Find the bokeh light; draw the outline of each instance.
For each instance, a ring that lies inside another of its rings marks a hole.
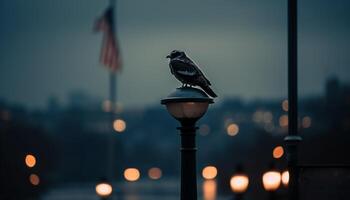
[[[203,136],[205,136],[209,134],[210,133],[210,129],[209,125],[205,124],[201,124],[203,125],[200,125],[199,130],[199,134]]]
[[[154,167],[150,169],[149,168],[148,175],[150,178],[150,179],[157,180],[161,178],[162,176],[162,172],[160,168]]]
[[[29,179],[29,181],[32,185],[37,186],[40,184],[40,179],[38,175],[34,174],[30,174]]]
[[[100,183],[96,185],[95,190],[97,195],[101,197],[106,197],[110,196],[113,190],[111,185],[107,183]]]
[[[281,127],[287,127],[288,125],[288,115],[282,115],[279,119],[279,123]]]
[[[263,117],[264,113],[261,111],[258,111],[254,112],[254,113],[252,118],[254,122],[259,123],[263,121]]]
[[[282,183],[285,187],[287,187],[289,183],[289,170],[288,172],[287,170],[283,172],[281,177]]]
[[[125,170],[124,173],[124,178],[128,181],[132,182],[137,181],[140,177],[140,173],[138,169],[134,168],[129,168]]]
[[[310,128],[311,126],[311,122],[312,124],[311,118],[309,116],[305,116],[304,118],[303,116],[302,123],[302,127],[305,128]]]
[[[206,200],[216,200],[217,194],[217,184],[215,180],[205,180],[203,183],[203,199]]]
[[[203,178],[208,179],[214,179],[217,175],[217,168],[213,166],[208,166],[204,168],[203,167],[202,174]]]
[[[27,167],[31,168],[35,166],[36,164],[36,157],[34,155],[30,154],[29,154],[25,156],[25,163],[27,166]]]
[[[266,191],[274,191],[278,189],[281,183],[281,174],[279,172],[275,171],[269,171],[263,174],[263,186]]]
[[[264,124],[265,123],[271,123],[273,119],[273,114],[271,112],[268,111],[264,112],[263,117]]]
[[[105,112],[111,112],[112,110],[112,104],[110,100],[105,100],[104,102],[103,100],[102,106],[102,110]]]
[[[116,119],[113,124],[113,127],[115,131],[120,133],[124,131],[125,131],[126,127],[126,122],[124,120],[120,119]]]
[[[231,188],[234,193],[242,193],[246,192],[247,189],[249,184],[249,179],[246,175],[240,174],[238,174],[231,177],[230,184]]]
[[[289,108],[289,105],[288,100],[284,100],[282,103],[282,107],[283,111],[288,112]]]
[[[273,154],[273,158],[277,159],[281,158],[284,154],[284,150],[282,146],[278,146],[274,148],[272,154]]]
[[[233,136],[237,135],[239,131],[239,127],[238,125],[233,123],[233,124],[228,125],[227,129],[227,133],[229,136]]]

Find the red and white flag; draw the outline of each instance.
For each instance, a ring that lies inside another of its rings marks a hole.
[[[105,12],[102,17],[99,18],[96,23],[94,28],[96,32],[103,32],[103,39],[100,56],[100,62],[109,69],[113,71],[116,71],[121,70],[122,65],[121,58],[120,50],[118,46],[117,38],[115,37],[114,18],[113,11],[113,7],[109,7]]]

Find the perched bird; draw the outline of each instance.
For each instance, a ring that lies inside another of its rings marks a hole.
[[[171,73],[183,84],[183,87],[187,87],[189,85],[190,87],[194,86],[198,86],[202,88],[206,93],[212,97],[218,97],[210,87],[211,83],[210,82],[192,60],[186,56],[186,54],[182,51],[174,50],[166,57],[171,59],[170,60],[169,65]]]

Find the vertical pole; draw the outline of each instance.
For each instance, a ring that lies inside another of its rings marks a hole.
[[[243,200],[243,196],[245,196],[241,193],[237,194],[235,194],[235,198],[234,196],[233,200]]]
[[[197,200],[197,190],[196,169],[196,141],[195,143],[196,129],[194,122],[189,124],[182,123],[182,126],[178,128],[181,132],[181,200]]]
[[[289,108],[288,117],[289,121],[288,126],[288,135],[284,138],[287,149],[287,154],[289,174],[290,174],[288,196],[289,200],[299,200],[299,195],[298,187],[299,172],[297,164],[298,164],[298,143],[302,140],[300,136],[298,136],[298,97],[297,66],[298,62],[297,55],[298,51],[297,50],[297,0],[288,0],[288,96]]]
[[[109,139],[108,150],[109,156],[108,160],[109,160],[108,164],[109,168],[107,168],[109,181],[110,181],[112,185],[115,178],[116,171],[115,158],[115,137],[113,125],[114,121],[116,118],[115,110],[116,110],[117,87],[117,74],[116,72],[112,70],[109,75],[109,97],[111,105],[110,118],[110,127],[111,133]],[[115,7],[115,0],[110,0],[110,3],[109,1],[111,7]],[[111,195],[109,199],[113,199],[113,195]]]
[[[298,127],[297,123],[298,113],[298,109],[297,76],[297,0],[288,0],[288,90],[289,112],[289,134],[297,135]]]
[[[109,88],[111,107],[110,116],[110,120],[111,134],[109,140],[109,168],[108,170],[109,176],[110,181],[113,181],[114,177],[115,166],[114,151],[114,143],[115,143],[114,139],[115,139],[114,134],[113,123],[116,117],[115,111],[116,107],[116,88],[117,76],[116,72],[111,71],[109,76]]]

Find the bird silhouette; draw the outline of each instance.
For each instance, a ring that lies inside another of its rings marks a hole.
[[[183,84],[182,87],[187,87],[198,86],[202,88],[206,93],[212,97],[217,97],[217,96],[214,91],[210,88],[211,83],[210,82],[204,75],[197,65],[189,58],[186,56],[185,52],[177,50],[174,50],[166,57],[170,59],[169,65],[171,73]]]

